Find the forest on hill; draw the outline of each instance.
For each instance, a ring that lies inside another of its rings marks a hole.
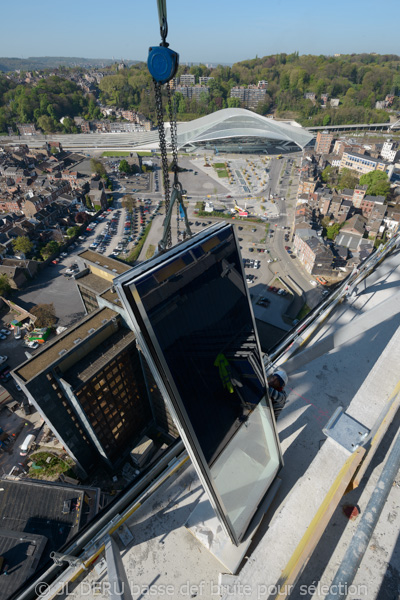
[[[389,120],[388,111],[375,109],[376,101],[384,101],[389,95],[392,111],[400,110],[400,57],[395,55],[359,54],[334,56],[299,55],[294,54],[280,54],[238,62],[231,66],[219,66],[210,69],[204,65],[180,66],[177,75],[188,73],[195,75],[197,83],[200,76],[214,77],[208,84],[210,94],[202,93],[198,99],[186,99],[178,92],[176,96],[178,120],[191,120],[223,108],[242,106],[239,99],[230,97],[231,87],[254,85],[260,80],[267,80],[268,84],[265,100],[257,106],[256,112],[263,115],[273,115],[279,118],[294,118],[304,125],[319,125],[384,122]],[[33,83],[19,83],[12,79],[0,74],[0,133],[6,133],[9,126],[15,127],[16,122],[33,122],[45,132],[54,131],[75,132],[73,117],[80,116],[86,119],[101,118],[98,103],[135,110],[155,121],[155,104],[152,80],[145,63],[138,63],[120,70],[115,65],[101,69],[104,76],[92,94],[85,94],[76,82],[86,70],[61,68],[56,76],[48,76]],[[341,100],[338,107],[321,107],[321,94]],[[315,93],[316,101],[305,98],[305,93]],[[67,117],[61,126],[60,117]]]

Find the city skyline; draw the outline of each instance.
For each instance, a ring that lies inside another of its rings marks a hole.
[[[370,0],[348,4],[341,0],[332,8],[312,0],[305,6],[288,0],[283,7],[275,5],[269,6],[260,0],[252,0],[243,12],[243,3],[235,0],[216,3],[206,0],[196,10],[181,0],[168,0],[167,5],[169,33],[167,38],[172,48],[179,53],[181,62],[231,63],[278,53],[321,54],[327,55],[372,52],[381,54],[396,53],[394,41],[396,39],[395,20],[384,23],[384,27],[377,26],[373,4]],[[111,14],[107,3],[101,0],[94,7],[71,0],[66,11],[54,12],[54,5],[45,0],[33,11],[31,3],[21,0],[17,37],[13,26],[6,28],[0,41],[0,56],[20,58],[43,56],[69,56],[91,58],[110,58],[143,61],[147,59],[148,47],[159,43],[160,39],[156,2],[136,8],[125,0],[121,0]],[[14,18],[13,5],[5,5],[2,10],[3,22],[11,24]],[[385,5],[388,15],[396,6],[394,0],[389,0]]]

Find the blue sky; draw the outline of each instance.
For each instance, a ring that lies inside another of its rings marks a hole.
[[[336,2],[287,0],[167,0],[170,47],[179,53],[181,62],[216,62],[229,63],[276,53],[297,51],[301,54],[325,54],[361,52],[399,53],[398,35],[399,0],[388,0],[380,6],[370,0],[336,0]],[[1,11],[2,26],[0,40],[0,56],[26,58],[30,56],[67,56],[146,60],[149,46],[160,42],[156,0],[113,0],[70,0],[66,3],[44,0],[34,3],[30,0],[19,0],[18,3],[4,1]]]

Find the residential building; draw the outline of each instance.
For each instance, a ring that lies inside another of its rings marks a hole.
[[[330,205],[330,215],[336,222],[340,223],[345,222],[348,216],[349,212],[352,205],[351,201],[344,200],[339,196],[333,196]]]
[[[84,133],[90,133],[91,129],[90,126],[90,122],[88,121],[82,120],[80,124],[81,132]]]
[[[303,178],[305,179],[300,179],[298,187],[297,195],[304,194],[304,193],[311,194],[315,191],[318,185],[318,181],[316,179],[312,178]]]
[[[380,155],[386,161],[390,163],[394,162],[398,154],[398,145],[397,143],[390,140],[388,140],[384,142]]]
[[[376,206],[383,206],[385,203],[385,196],[376,196],[366,195],[361,202],[360,207],[363,216],[369,219],[372,212]]]
[[[294,247],[297,255],[299,259],[310,274],[317,275],[324,275],[331,274],[332,270],[333,255],[330,248],[326,247],[318,237],[310,237],[306,239],[303,239],[299,236],[297,236],[297,242]]]
[[[258,81],[257,87],[260,89],[267,89],[268,85],[268,82],[265,80],[262,80]]]
[[[378,234],[382,234],[385,228],[384,222],[384,218],[386,213],[387,207],[385,204],[380,204],[376,203],[370,213],[367,224],[366,228],[369,233],[369,238],[373,237],[374,238],[378,236]]]
[[[214,80],[214,77],[199,76],[199,84],[202,85],[207,85],[210,81]]]
[[[316,140],[315,150],[317,154],[329,154],[333,139],[333,133],[326,131],[318,131],[317,135]]]
[[[258,104],[260,102],[264,101],[266,96],[266,88],[260,88],[255,85],[250,85],[247,87],[241,86],[231,87],[230,97],[235,97],[240,99],[244,104],[246,108],[255,108]]]
[[[304,94],[304,98],[313,101],[311,102],[315,102],[316,98],[316,94],[313,92],[307,92],[305,93]]]
[[[195,85],[196,81],[195,80],[195,75],[189,74],[184,74],[179,76],[179,84],[184,86],[189,85]]]
[[[209,95],[209,87],[201,85],[195,85],[193,86],[177,86],[176,91],[182,94],[186,98],[190,99],[194,98],[197,100],[199,100],[202,93]]]
[[[388,237],[391,237],[398,229],[400,225],[400,209],[389,209],[386,214],[384,218],[384,223],[388,230]]]
[[[98,190],[97,189],[89,191],[88,195],[94,207],[101,207],[102,209],[106,209],[108,205],[107,201],[107,197],[105,193],[104,188]]]
[[[136,115],[135,111],[129,110],[122,110],[121,113],[122,118],[123,118],[129,121],[134,122],[136,121]]]
[[[362,200],[364,199],[368,186],[366,185],[360,185],[356,186],[353,192],[352,203],[353,201],[353,206],[356,208],[360,208]]]
[[[20,135],[34,135],[38,133],[36,129],[34,124],[28,123],[24,123],[26,124],[17,124],[17,127],[19,131]]]

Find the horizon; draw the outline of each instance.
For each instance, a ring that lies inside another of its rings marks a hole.
[[[88,62],[93,61],[107,61],[113,63],[123,62],[136,63],[147,63],[139,59],[110,57],[90,57],[84,56],[50,55],[37,56],[32,55],[27,57],[9,56],[0,56],[0,60],[31,61],[45,59],[50,61],[58,59],[71,61],[76,60],[83,60]],[[280,54],[284,54],[288,56],[294,53],[283,52],[261,56],[250,57],[237,60],[235,63],[230,62],[208,61],[196,61],[180,60],[180,66],[196,66],[200,65],[211,66],[208,68],[214,68],[218,66],[227,66],[231,67],[235,64],[243,62],[266,58]],[[302,54],[298,53],[299,57],[306,56],[322,56],[326,58],[336,58],[352,56],[370,55],[375,56],[382,56],[387,55],[400,56],[400,55],[393,53],[362,52],[350,53],[338,53],[333,54]],[[34,69],[39,71],[48,68],[59,68],[54,66],[48,67],[34,67]],[[10,71],[0,71],[0,73],[12,72],[12,68]],[[67,68],[73,68],[70,64]],[[18,68],[16,71],[22,69]]]
[[[233,64],[259,56],[267,56],[283,53],[293,53],[332,56],[341,50],[340,54],[396,54],[394,47],[397,37],[396,19],[386,20],[381,28],[376,26],[375,7],[371,0],[357,0],[351,4],[338,0],[334,8],[320,5],[316,0],[310,0],[307,6],[299,5],[293,0],[287,0],[283,9],[276,5],[268,6],[261,0],[254,0],[243,9],[243,3],[238,0],[215,2],[205,0],[196,12],[182,0],[168,0],[167,5],[169,34],[167,38],[171,48],[180,54],[181,63]],[[138,8],[123,0],[110,11],[108,2],[99,0],[95,8],[71,0],[67,11],[56,12],[50,0],[44,0],[32,12],[32,5],[25,0],[20,1],[18,19],[18,37],[13,27],[8,27],[3,33],[0,42],[0,57],[23,59],[41,57],[84,57],[90,60],[100,56],[109,55],[110,59],[146,62],[149,46],[160,43],[157,2]],[[12,23],[16,17],[13,5],[5,5],[2,12],[4,23]],[[394,0],[388,0],[385,5],[386,14],[398,7]],[[355,22],[361,35],[354,35]],[[49,48],[56,50],[49,54]],[[46,35],[39,35],[42,30]]]

